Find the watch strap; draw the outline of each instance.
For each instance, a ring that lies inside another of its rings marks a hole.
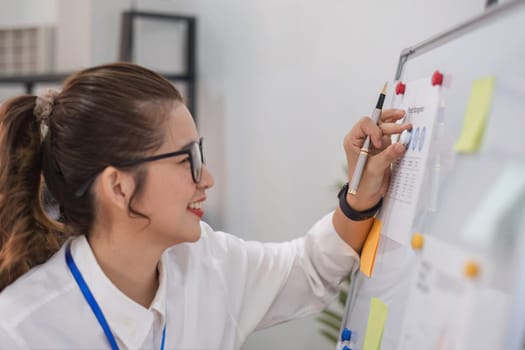
[[[358,211],[352,208],[348,203],[346,199],[348,192],[349,184],[345,182],[345,184],[338,193],[339,203],[341,210],[346,217],[354,221],[362,221],[366,220],[375,216],[378,211],[382,206],[383,198],[381,198],[379,202],[371,208],[363,211]]]

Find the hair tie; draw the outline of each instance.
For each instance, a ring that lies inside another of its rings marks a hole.
[[[37,120],[40,124],[41,138],[43,140],[47,134],[48,130],[49,122],[49,118],[53,110],[54,105],[56,97],[59,95],[59,91],[52,89],[47,89],[42,95],[37,96],[35,106],[33,113]]]

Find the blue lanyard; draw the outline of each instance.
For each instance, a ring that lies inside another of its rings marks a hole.
[[[119,350],[117,343],[103,314],[103,313],[95,299],[77,266],[73,259],[70,248],[71,242],[68,243],[66,250],[66,262],[84,297],[88,303],[102,328],[111,346],[112,350]],[[161,343],[160,350],[164,350],[165,337],[166,333],[166,326],[164,326]]]

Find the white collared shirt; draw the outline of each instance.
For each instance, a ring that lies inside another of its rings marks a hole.
[[[71,251],[74,260],[106,318],[120,349],[159,349],[164,325],[166,329],[165,349],[239,349],[249,334],[255,330],[322,310],[335,294],[339,283],[357,264],[358,256],[337,234],[332,224],[332,214],[328,214],[313,226],[305,237],[284,243],[265,243],[245,241],[226,233],[213,231],[207,224],[201,223],[202,235],[198,242],[180,244],[165,250],[159,264],[159,287],[151,306],[147,309],[124,295],[105,275],[96,260],[86,238],[82,236],[72,240]],[[28,272],[0,293],[0,349],[110,349],[108,340],[70,272],[65,260],[65,246],[49,260]]]

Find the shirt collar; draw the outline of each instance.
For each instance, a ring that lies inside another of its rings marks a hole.
[[[115,286],[104,273],[97,261],[85,236],[81,236],[73,240],[71,247],[71,253],[77,266],[103,313],[114,335],[128,348],[138,348],[142,346],[154,323],[154,314],[150,310],[154,310],[160,314],[161,326],[164,327],[166,304],[166,283],[167,275],[164,258],[160,260],[158,269],[159,273],[159,287],[151,305],[148,310],[128,297]]]
[[[166,318],[166,307],[167,285],[167,267],[168,265],[166,259],[167,259],[166,254],[162,254],[161,258],[158,265],[159,286],[155,296],[150,306],[150,310],[154,310],[160,314],[161,325],[164,325]]]

